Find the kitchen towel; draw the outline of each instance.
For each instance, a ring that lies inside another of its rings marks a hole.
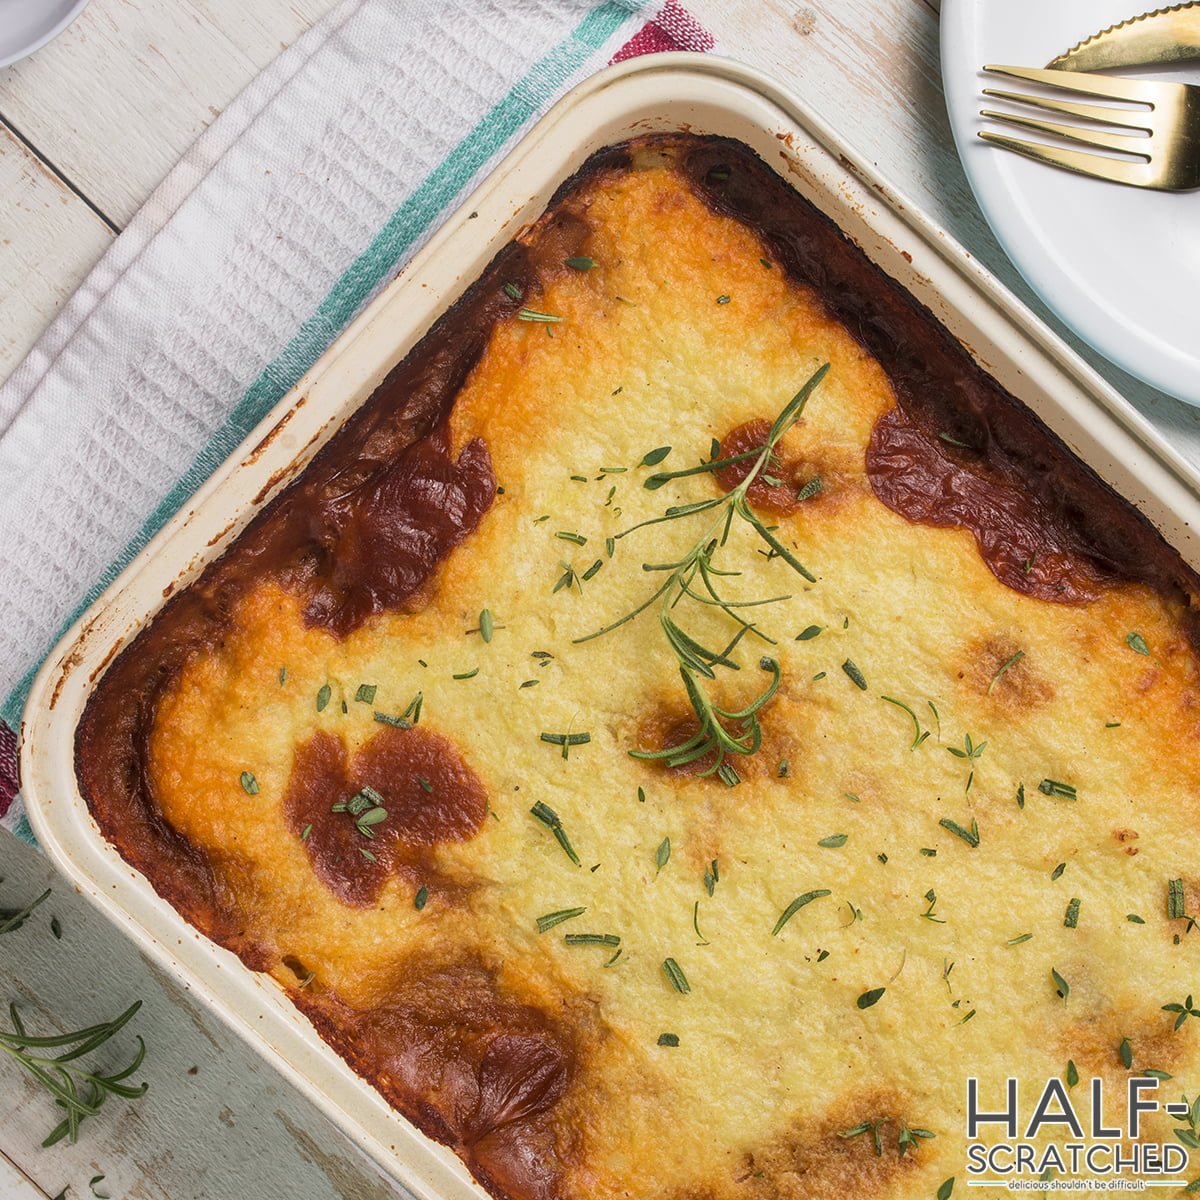
[[[572,85],[612,61],[659,50],[711,50],[712,37],[673,0],[346,0],[259,75],[174,167],[0,391],[0,796],[0,824],[32,842],[19,793],[16,732],[32,676],[60,634],[238,444],[511,146]]]

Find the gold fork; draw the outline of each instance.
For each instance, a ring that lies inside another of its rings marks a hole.
[[[1118,78],[1098,74],[1011,66],[987,65],[983,70],[1065,92],[1143,106],[1138,108],[1080,103],[1070,100],[985,88],[987,96],[1076,118],[1086,124],[1066,124],[987,109],[981,111],[983,117],[1087,146],[1090,150],[1077,150],[1024,140],[985,130],[978,135],[994,144],[1043,163],[1124,185],[1182,192],[1200,187],[1200,87],[1176,83]],[[1093,151],[1116,152],[1121,158]],[[1124,132],[1109,132],[1099,126]]]

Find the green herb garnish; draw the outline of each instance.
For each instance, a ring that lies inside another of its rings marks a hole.
[[[671,843],[669,837],[665,837],[658,847],[655,854],[656,870],[656,877],[667,864],[670,858],[671,852]]]
[[[1043,794],[1073,801],[1077,799],[1077,792],[1075,787],[1069,784],[1045,778],[1039,785],[1039,789]]]
[[[856,1001],[856,1005],[858,1009],[863,1010],[867,1009],[875,1005],[882,997],[886,991],[886,987],[878,987],[880,988],[871,989],[859,995]]]
[[[662,965],[663,970],[672,986],[679,993],[686,994],[691,991],[690,985],[682,969],[673,957],[666,958]]]
[[[539,933],[544,933],[558,925],[582,915],[587,911],[586,907],[576,907],[568,909],[560,910],[543,915],[536,918],[536,924]]]
[[[1010,669],[1018,663],[1025,655],[1024,650],[1019,650],[1006,661],[996,672],[989,683],[986,694],[990,695],[999,679]]]
[[[778,919],[772,931],[772,936],[778,936],[784,927],[799,910],[813,901],[830,895],[831,891],[827,889],[818,889],[806,893],[797,897],[787,906]]]
[[[1064,1000],[1068,997],[1070,990],[1069,984],[1057,970],[1052,967],[1051,972],[1052,978],[1057,995]]]
[[[1188,1017],[1200,1018],[1200,1009],[1195,1008],[1193,1002],[1193,996],[1188,994],[1183,1004],[1174,1003],[1161,1006],[1163,1011],[1178,1014],[1174,1024],[1174,1029],[1177,1030],[1184,1024]]]
[[[559,315],[554,315],[542,312],[525,307],[521,307],[516,314],[518,319],[524,321],[538,323],[557,323],[563,321],[563,317]]]
[[[851,680],[860,690],[865,691],[869,688],[864,676],[860,670],[851,660],[847,659],[842,665],[842,669]]]
[[[597,945],[611,947],[618,947],[621,940],[619,936],[610,934],[583,933],[585,934],[564,934],[564,942],[568,945]]]
[[[531,815],[551,831],[564,851],[576,866],[581,866],[581,862],[567,835],[560,819],[556,812],[539,800],[530,810]]]
[[[249,795],[254,795],[258,794],[260,790],[258,782],[254,774],[247,770],[243,770],[240,775],[240,783],[245,793]]]
[[[572,256],[564,260],[565,265],[575,270],[582,271],[589,271],[597,265],[595,261],[589,257],[581,256]]]
[[[1079,915],[1081,904],[1081,898],[1071,898],[1066,909],[1063,923],[1066,928],[1076,928],[1078,924]]]
[[[1143,636],[1137,632],[1130,632],[1126,638],[1126,642],[1130,649],[1143,656],[1149,656],[1150,652],[1149,648]]]
[[[561,755],[564,760],[569,759],[569,748],[587,744],[591,742],[591,734],[586,732],[574,734],[570,733],[553,733],[541,732],[540,741],[559,746],[561,750]]]
[[[660,601],[659,616],[662,632],[676,657],[683,685],[700,726],[695,734],[676,745],[660,750],[630,752],[636,757],[664,761],[670,766],[683,766],[711,755],[714,761],[699,774],[703,776],[720,775],[728,785],[737,778],[725,771],[727,755],[753,755],[761,744],[762,732],[758,715],[780,684],[780,664],[773,658],[761,657],[758,665],[771,674],[771,682],[742,709],[724,709],[715,704],[700,682],[715,679],[718,666],[734,671],[740,668],[729,656],[746,633],[766,638],[737,611],[746,607],[771,603],[776,599],[735,601],[723,597],[716,586],[722,573],[713,563],[714,556],[725,543],[735,517],[749,525],[776,555],[811,583],[817,580],[754,512],[747,501],[748,489],[770,464],[776,445],[801,414],[810,396],[830,368],[823,365],[779,413],[762,448],[724,461],[713,459],[697,468],[649,476],[644,485],[653,490],[673,478],[717,470],[728,461],[753,460],[743,481],[722,496],[669,508],[665,514],[622,531],[618,539],[647,526],[708,512],[715,520],[687,554],[675,562],[643,565],[649,571],[666,573],[666,581],[634,610],[575,642],[585,642],[615,630]],[[679,625],[675,617],[677,606],[685,599],[720,609],[738,625],[737,633],[723,649],[713,650],[698,642]]]
[[[830,835],[818,841],[818,846],[824,848],[840,848],[844,846],[848,840],[848,835],[843,833]]]
[[[146,1044],[137,1037],[138,1049],[132,1061],[124,1068],[110,1074],[88,1071],[77,1061],[111,1040],[138,1012],[142,1004],[138,1000],[113,1021],[98,1024],[70,1033],[45,1037],[33,1037],[26,1031],[15,1004],[9,1007],[12,1031],[0,1029],[0,1051],[11,1057],[49,1092],[67,1115],[43,1140],[43,1147],[52,1146],[65,1138],[72,1143],[76,1143],[80,1125],[84,1118],[97,1115],[109,1096],[133,1100],[140,1098],[148,1088],[145,1083],[135,1087],[125,1082],[143,1063]],[[54,1055],[38,1052],[60,1050]]]
[[[657,1040],[657,1045],[665,1047],[678,1047],[680,1043],[678,1035],[671,1033],[661,1033]]]
[[[323,711],[331,699],[332,691],[330,684],[326,683],[319,689],[316,699],[316,711],[319,712]]]
[[[1171,879],[1168,885],[1168,919],[1181,919],[1186,917],[1186,901],[1183,883],[1182,879]]]
[[[981,843],[977,821],[973,819],[969,830],[948,818],[943,818],[938,821],[940,826],[961,839],[974,849]]]
[[[428,886],[422,885],[415,894],[414,899],[414,907],[417,911],[421,911],[425,908],[428,901]]]

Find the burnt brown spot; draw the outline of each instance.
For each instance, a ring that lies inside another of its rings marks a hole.
[[[388,1099],[431,1136],[453,1147],[494,1194],[521,1200],[559,1200],[564,1152],[571,1148],[551,1122],[551,1114],[566,1093],[575,1074],[577,1056],[574,1040],[585,1021],[567,1013],[561,1021],[506,991],[488,966],[476,958],[432,965],[424,958],[399,964],[384,1002],[366,1011],[351,1010],[331,995],[300,997],[300,1004],[359,1072],[381,1087]]]
[[[376,900],[390,876],[427,879],[435,873],[430,850],[439,843],[465,841],[477,833],[487,813],[487,794],[480,780],[462,758],[454,744],[440,734],[420,728],[388,728],[375,735],[350,761],[340,737],[319,731],[296,752],[284,802],[290,828],[298,835],[309,828],[305,845],[316,876],[345,903],[362,907]],[[352,808],[357,803],[366,811],[380,806],[387,811],[385,820],[362,826]],[[373,799],[355,801],[368,787],[381,798],[378,806]]]
[[[998,633],[972,642],[967,646],[965,663],[960,675],[970,690],[987,696],[995,707],[1016,713],[1045,705],[1054,698],[1055,690],[1049,680],[1039,674],[1021,643],[1006,634]]]
[[[868,474],[875,494],[884,504],[914,523],[970,530],[986,565],[1001,582],[1015,590],[1051,602],[1079,604],[1097,598],[1107,578],[1086,553],[1077,530],[1064,523],[1048,505],[1042,504],[1021,476],[990,469],[987,460],[973,448],[952,445],[912,418],[902,406],[885,413],[874,426],[867,453]]]
[[[895,1195],[903,1188],[899,1180],[921,1172],[922,1162],[933,1149],[921,1142],[902,1157],[899,1152],[899,1136],[904,1123],[921,1124],[913,1115],[913,1109],[896,1090],[874,1087],[836,1101],[826,1113],[812,1121],[799,1121],[777,1138],[744,1154],[733,1177],[737,1195],[764,1200],[864,1200]],[[865,1124],[871,1127],[853,1136],[845,1135]]]
[[[639,750],[649,752],[685,746],[699,730],[699,723],[693,712],[671,705],[648,711],[638,723],[633,743]],[[764,725],[764,744],[754,755],[727,754],[725,760],[741,778],[756,777],[773,766],[777,759],[772,759],[775,750],[765,744],[768,739]],[[672,775],[699,776],[711,771],[716,761],[715,753],[710,752],[692,761],[676,766],[668,766],[665,759],[645,760],[647,765]],[[742,730],[740,722],[726,722],[726,727],[732,736],[741,738]],[[760,722],[771,708],[769,704],[759,714]]]
[[[813,474],[804,475],[802,465],[782,457],[777,447],[749,487],[746,495],[752,507],[781,515],[791,514],[799,507],[797,491]],[[733,428],[720,440],[720,456],[726,458],[761,452],[766,446],[772,424],[768,420],[758,418]],[[751,457],[718,469],[716,477],[722,488],[728,491],[745,481],[757,460]]]

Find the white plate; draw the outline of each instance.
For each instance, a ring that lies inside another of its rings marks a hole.
[[[88,0],[0,0],[0,69],[29,55],[47,43],[68,27],[87,5]]]
[[[942,76],[950,118],[959,153],[977,200],[1002,247],[1044,302],[1084,340],[1122,369],[1187,402],[1200,407],[1200,321],[1197,317],[1197,296],[1200,291],[1200,194],[1160,193],[1088,179],[1039,164],[985,143],[976,133],[989,125],[978,116],[984,85],[1019,90],[1022,85],[982,75],[983,63],[1044,66],[1049,60],[1100,29],[1156,7],[1145,0],[944,0],[941,19]],[[1200,64],[1180,71],[1153,76],[1200,83]],[[997,101],[986,107],[1011,108]]]

